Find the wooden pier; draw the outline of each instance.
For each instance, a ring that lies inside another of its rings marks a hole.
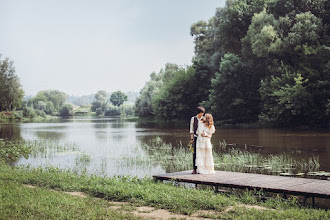
[[[304,202],[308,198],[312,198],[313,206],[315,203],[315,198],[330,198],[330,181],[328,180],[310,179],[278,176],[247,173],[232,172],[222,171],[218,171],[214,174],[191,174],[192,170],[186,171],[156,175],[153,176],[155,180],[171,180],[181,182],[214,186],[217,191],[219,187],[237,188],[242,189],[251,189],[262,190],[266,192],[281,193],[285,197],[288,195],[297,195],[304,196]]]

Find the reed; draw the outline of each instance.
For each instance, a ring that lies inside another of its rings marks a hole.
[[[27,158],[31,157],[35,158],[39,157],[50,158],[54,156],[59,153],[68,152],[72,152],[78,150],[77,144],[71,143],[62,143],[58,141],[50,140],[0,140],[0,158],[10,163],[13,163],[22,157]]]
[[[224,152],[220,153],[213,151],[213,155],[215,164],[215,169],[217,170],[252,173],[279,175],[287,175],[301,177],[308,177],[307,173],[314,172],[318,172],[320,166],[318,157],[313,156],[306,160],[296,160],[285,154],[263,156],[261,154],[233,148],[228,148],[228,146],[225,141],[219,143],[219,147]],[[135,155],[123,155],[118,162],[118,166],[148,168],[155,165],[159,165],[164,168],[167,172],[173,172],[192,169],[192,152],[186,147],[181,144],[178,146],[174,146],[166,143],[159,137],[156,138],[152,139],[147,143],[143,145],[143,149],[146,154],[137,148],[134,151]],[[317,178],[317,175],[312,176]]]

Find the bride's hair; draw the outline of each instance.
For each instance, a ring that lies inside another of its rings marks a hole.
[[[207,113],[203,118],[203,122],[205,123],[207,127],[211,128],[214,124],[213,117],[212,115]]]

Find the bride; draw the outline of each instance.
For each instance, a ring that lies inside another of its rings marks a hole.
[[[213,118],[211,114],[205,114],[205,115],[202,121],[199,125],[196,133],[197,133],[198,136],[196,146],[196,159],[197,173],[202,174],[210,174],[215,173],[214,169],[214,165],[212,153],[212,148],[211,139],[212,135],[215,131],[214,123]]]

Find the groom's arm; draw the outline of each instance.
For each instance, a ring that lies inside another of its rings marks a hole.
[[[190,123],[190,133],[192,143],[194,139],[194,127],[193,129],[194,123],[194,117],[192,117]]]

